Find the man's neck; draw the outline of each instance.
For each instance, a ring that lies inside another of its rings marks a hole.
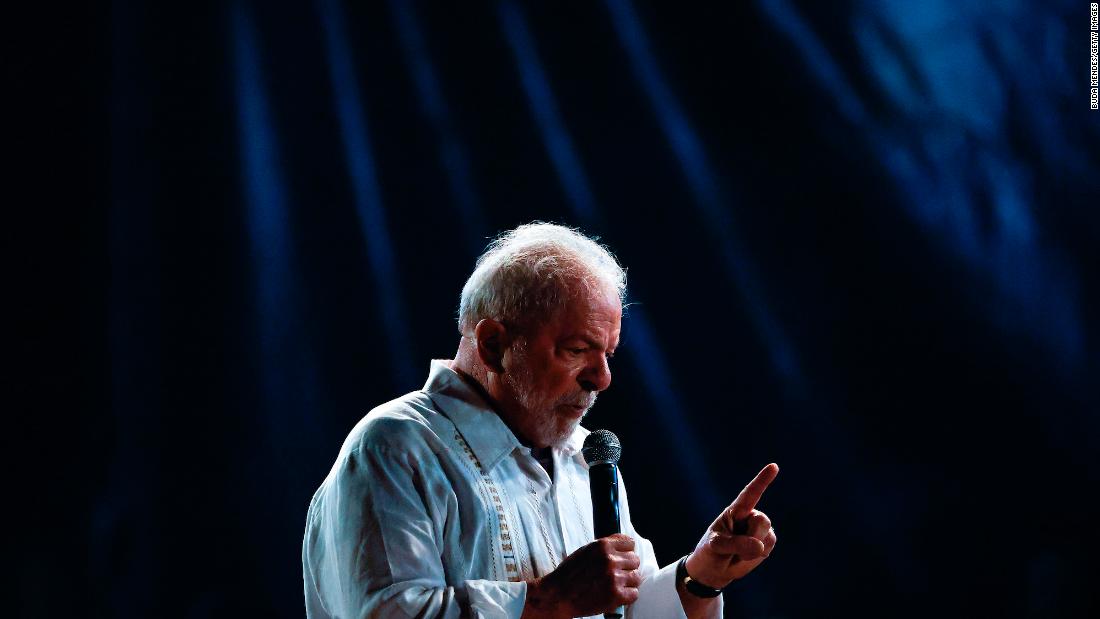
[[[472,389],[495,411],[497,407],[482,381],[478,378],[476,369],[467,368],[456,359],[449,362],[449,367]]]
[[[476,364],[471,367],[461,363],[459,355],[456,355],[456,359],[450,362],[450,368],[462,378],[465,383],[479,395],[496,415],[502,419],[523,446],[532,447],[507,421],[506,417],[502,414],[499,406],[495,400],[490,394],[484,382],[485,370]]]
[[[531,454],[539,463],[547,473],[552,482],[554,478],[553,471],[554,466],[553,457],[553,447],[545,447],[543,448],[531,448]]]

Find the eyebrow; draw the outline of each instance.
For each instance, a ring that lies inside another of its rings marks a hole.
[[[566,338],[566,340],[573,339],[578,339],[584,341],[591,347],[599,349],[603,349],[603,346],[596,340],[585,334],[576,334]],[[617,350],[621,342],[617,339],[613,344],[604,350],[613,351]]]

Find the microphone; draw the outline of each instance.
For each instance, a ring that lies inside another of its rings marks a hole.
[[[597,539],[621,532],[620,521],[617,465],[620,458],[622,449],[616,434],[601,428],[591,433],[585,438],[582,448],[582,455],[589,468],[589,472],[594,534]],[[614,612],[604,613],[605,619],[620,619],[626,610],[621,605]]]

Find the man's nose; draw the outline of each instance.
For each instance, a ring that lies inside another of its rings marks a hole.
[[[607,389],[611,383],[611,372],[606,357],[600,354],[598,362],[590,364],[585,369],[578,378],[578,382],[583,389],[587,391],[594,391],[598,392]]]

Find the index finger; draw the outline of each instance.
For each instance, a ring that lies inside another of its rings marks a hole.
[[[735,518],[744,518],[755,508],[764,491],[777,476],[780,467],[775,463],[770,463],[761,470],[758,474],[739,494],[731,505],[731,510]]]
[[[620,533],[616,533],[602,539],[606,539],[614,550],[623,551],[632,551],[635,547],[635,541],[630,536]]]

